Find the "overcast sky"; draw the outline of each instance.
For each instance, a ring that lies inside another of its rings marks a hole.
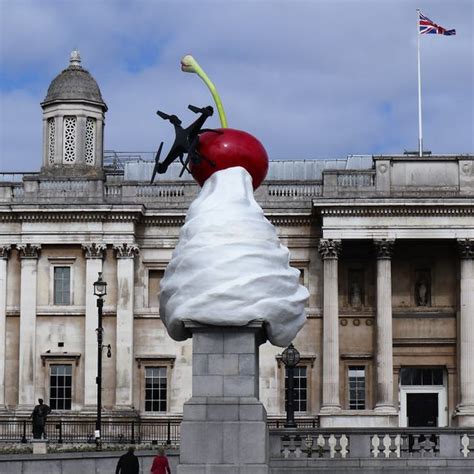
[[[474,17],[472,0],[311,0],[234,1],[96,0],[0,0],[0,94],[0,171],[38,171],[41,166],[42,114],[40,104],[52,79],[68,65],[70,50],[79,48],[83,65],[96,79],[109,109],[106,116],[105,148],[120,151],[154,151],[162,139],[169,146],[172,139],[171,126],[156,115],[157,109],[180,115],[185,125],[194,118],[187,105],[214,105],[208,90],[196,75],[180,72],[180,58],[187,53],[193,54],[217,86],[223,101],[230,127],[245,130],[255,135],[265,146],[271,159],[301,159],[338,158],[351,154],[388,154],[417,149],[418,126],[417,105],[417,25],[416,8],[443,27],[457,29],[457,36],[423,35],[421,41],[424,147],[434,153],[473,153],[474,65]],[[216,113],[209,123],[209,127],[219,127]]]

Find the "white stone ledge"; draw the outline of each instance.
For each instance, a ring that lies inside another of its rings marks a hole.
[[[371,410],[362,411],[344,410],[339,411],[333,414],[319,414],[320,426],[322,428],[353,428],[360,427],[367,428],[390,427],[398,427],[398,414],[394,409],[389,412],[378,412]]]

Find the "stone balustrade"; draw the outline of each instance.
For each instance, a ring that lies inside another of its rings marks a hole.
[[[293,459],[312,458],[341,459],[366,458],[389,459],[418,458],[433,458],[442,459],[447,458],[474,459],[474,430],[465,431],[454,429],[389,429],[377,431],[366,429],[336,429],[332,430],[310,429],[270,429],[270,459]]]
[[[121,182],[114,181],[110,183],[106,182],[99,186],[97,180],[83,180],[75,181],[67,180],[33,181],[29,180],[26,186],[21,182],[9,183],[0,181],[0,203],[21,203],[52,200],[59,198],[76,202],[78,198],[90,199],[93,195],[96,201],[107,203],[156,203],[161,205],[165,203],[182,203],[186,208],[198,193],[199,187],[191,181],[159,183],[154,184]],[[264,183],[258,191],[257,198],[266,202],[284,200],[290,198],[303,201],[308,201],[312,198],[322,196],[322,183],[300,183],[282,184]]]
[[[172,185],[137,185],[136,188],[137,197],[142,198],[168,198],[183,197],[185,194],[185,189],[184,185]]]
[[[337,172],[337,186],[344,188],[366,188],[370,189],[374,188],[375,184],[375,171],[345,171],[343,172]]]
[[[423,157],[401,156],[373,156],[373,166],[362,169],[347,169],[351,164],[350,160],[324,160],[324,168],[306,166],[310,162],[291,161],[271,163],[269,176],[256,193],[257,199],[267,202],[304,201],[322,197],[412,196],[462,196],[474,194],[474,168],[472,156],[451,156],[444,155]],[[178,179],[178,168],[174,167],[167,176],[163,176],[152,185],[148,181],[154,164],[150,162],[130,163],[131,171],[105,169],[105,179],[88,179],[82,176],[72,177],[45,177],[38,173],[18,173],[10,172],[0,173],[0,203],[47,201],[51,199],[92,200],[117,203],[152,202],[158,200],[162,202],[190,202],[198,192],[198,187],[188,175]],[[311,160],[317,164],[322,164],[317,160]]]
[[[299,183],[277,184],[268,184],[267,189],[267,195],[272,198],[305,197],[318,197],[322,195],[322,183],[318,182],[313,183],[309,182],[307,183]]]

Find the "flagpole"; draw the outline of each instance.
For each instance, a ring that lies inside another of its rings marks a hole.
[[[420,55],[420,30],[419,25],[420,11],[421,10],[417,9],[417,60],[418,82],[418,127],[419,131],[418,138],[418,144],[419,156],[422,157],[423,155],[423,145],[422,122],[422,115],[421,92],[421,78]]]

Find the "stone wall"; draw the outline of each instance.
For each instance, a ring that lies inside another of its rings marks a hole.
[[[40,474],[73,474],[84,473],[107,474],[114,473],[118,460],[123,453],[127,452],[125,447],[124,451],[104,452],[95,452],[69,453],[38,455],[0,455],[0,473],[5,474],[31,473]],[[150,451],[136,451],[140,466],[140,474],[149,474],[152,463],[156,452]],[[179,454],[175,452],[168,455],[171,471],[175,473],[179,458]]]

